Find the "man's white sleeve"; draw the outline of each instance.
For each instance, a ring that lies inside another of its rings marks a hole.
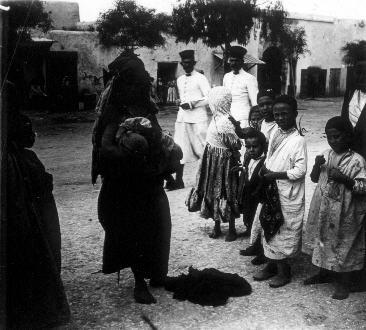
[[[258,87],[257,79],[253,76],[248,83],[247,87],[248,89],[248,93],[251,105],[252,106],[253,106],[257,105],[257,101]]]

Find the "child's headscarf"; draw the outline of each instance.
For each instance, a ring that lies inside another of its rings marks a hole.
[[[230,110],[232,99],[232,97],[231,92],[225,87],[219,86],[211,89],[208,96],[209,100],[209,105],[212,112],[214,116],[226,116],[230,115]]]

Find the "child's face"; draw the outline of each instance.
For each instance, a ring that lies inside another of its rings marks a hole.
[[[276,103],[273,107],[273,115],[276,122],[281,129],[286,130],[291,129],[289,128],[295,127],[297,114],[291,107],[291,106],[286,103]]]
[[[258,123],[262,118],[261,114],[259,110],[255,111],[254,110],[251,114],[251,116],[250,121],[253,122],[254,125],[257,125]]]
[[[258,99],[258,106],[262,116],[265,120],[266,121],[273,121],[272,103],[273,101],[271,97],[267,96],[263,96]]]
[[[350,144],[350,140],[346,133],[340,131],[334,128],[330,128],[325,130],[327,138],[328,143],[333,150],[337,153],[341,153],[344,152],[349,149]]]
[[[263,151],[263,147],[260,143],[257,138],[247,138],[246,140],[245,138],[245,143],[246,151],[251,159],[255,159],[262,155]]]

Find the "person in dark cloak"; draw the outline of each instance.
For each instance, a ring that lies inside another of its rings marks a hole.
[[[353,150],[360,154],[366,160],[366,47],[361,51],[359,52],[356,64],[354,68],[354,75],[345,93],[341,116],[346,120],[350,121],[354,129],[354,141]],[[351,288],[352,291],[366,291],[366,265],[363,270],[355,273],[353,279],[354,284]],[[366,252],[365,254],[365,263],[366,261]]]
[[[52,192],[53,186],[51,174],[47,173],[44,166],[35,153],[31,149],[35,140],[35,136],[30,119],[26,116],[19,113],[14,105],[16,98],[11,86],[8,90],[9,99],[8,118],[7,178],[7,254],[7,327],[12,328],[49,328],[66,324],[70,318],[70,311],[60,275],[61,267],[61,239],[59,221],[56,205]]]
[[[114,62],[109,65],[109,70],[113,72],[114,76],[106,87],[97,106],[99,116],[95,124],[93,134],[93,159],[92,182],[95,183],[97,176],[101,175],[102,185],[98,201],[98,212],[99,220],[105,232],[102,272],[106,274],[117,272],[125,268],[131,268],[135,279],[134,297],[136,302],[149,304],[157,302],[149,291],[145,279],[150,278],[150,286],[156,287],[163,286],[167,275],[170,246],[171,226],[169,203],[163,187],[164,177],[170,171],[162,159],[161,140],[162,132],[155,115],[156,107],[150,100],[150,78],[145,70],[143,62],[135,55],[126,53],[119,56]],[[148,136],[149,146],[147,154],[144,141],[136,135],[127,138],[128,143],[122,146],[118,143],[116,137],[119,133],[120,123],[125,123],[127,118],[145,117],[151,124]],[[141,154],[134,149],[138,144],[145,153]]]

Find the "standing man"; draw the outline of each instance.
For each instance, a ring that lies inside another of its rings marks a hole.
[[[182,149],[183,153],[183,157],[179,171],[177,171],[175,180],[168,180],[166,187],[171,190],[184,188],[183,176],[184,164],[190,162],[197,161],[201,156],[203,152],[205,143],[207,130],[211,117],[206,107],[208,100],[207,98],[210,87],[208,80],[204,75],[194,70],[195,62],[193,50],[185,50],[179,53],[181,57],[181,64],[186,74],[181,76],[177,80],[177,85],[179,96],[177,102],[179,109],[175,126],[175,133],[174,140]]]
[[[232,46],[230,49],[229,62],[232,71],[224,75],[223,86],[227,87],[231,92],[232,96],[231,113],[235,120],[239,121],[242,128],[249,126],[248,120],[249,116],[250,107],[257,105],[258,84],[256,77],[244,71],[243,67],[244,63],[244,56],[247,52],[247,50],[240,46]]]

